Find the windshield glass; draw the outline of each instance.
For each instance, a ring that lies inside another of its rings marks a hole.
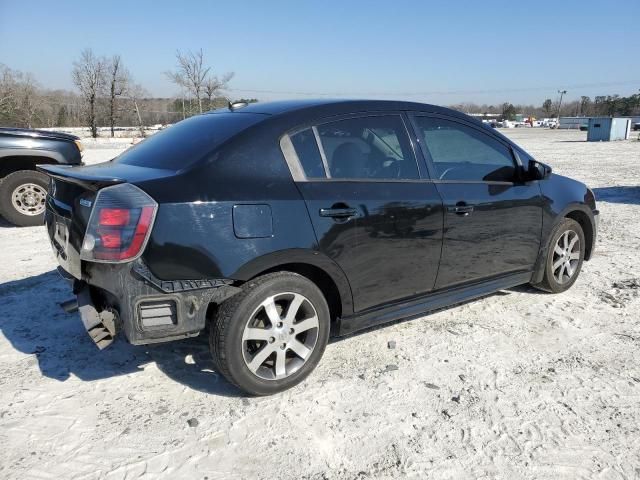
[[[211,152],[222,143],[234,135],[264,119],[265,115],[233,112],[225,113],[207,114],[195,116],[175,124],[155,134],[118,156],[113,162],[143,167],[163,169],[178,171],[187,167],[198,161]]]

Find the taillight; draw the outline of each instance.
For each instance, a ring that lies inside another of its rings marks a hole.
[[[81,251],[81,258],[88,261],[117,263],[131,261],[139,257],[142,253],[149,237],[158,207],[157,203],[143,191],[133,185],[125,183],[102,189],[98,192],[85,234]]]
[[[104,226],[124,226],[129,224],[130,218],[130,214],[129,210],[120,208],[101,208],[99,215],[99,225]]]

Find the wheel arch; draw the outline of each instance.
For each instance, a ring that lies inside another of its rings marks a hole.
[[[569,218],[576,221],[582,228],[585,238],[585,254],[584,259],[589,260],[592,254],[594,239],[594,228],[592,220],[586,212],[581,209],[574,209],[565,213],[564,218]]]
[[[345,274],[336,263],[320,252],[302,249],[291,249],[265,255],[253,260],[238,270],[232,278],[242,281],[247,281],[265,274],[281,271],[287,271],[299,274],[311,280],[322,292],[327,300],[330,311],[332,322],[342,317],[353,313],[353,305],[351,289]]]
[[[546,230],[547,234],[542,240],[541,245],[540,252],[534,268],[531,282],[535,284],[541,282],[544,275],[545,265],[547,256],[549,239],[556,226],[565,218],[569,218],[579,223],[583,230],[585,238],[585,260],[589,260],[593,250],[596,232],[594,223],[593,214],[588,206],[584,204],[572,203],[555,216],[552,225]]]
[[[21,152],[23,153],[8,155],[0,158],[0,178],[4,178],[10,174],[21,170],[36,171],[36,165],[41,164],[59,164],[58,159],[45,153],[35,152]]]

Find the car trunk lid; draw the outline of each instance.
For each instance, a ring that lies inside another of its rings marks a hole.
[[[146,181],[175,174],[173,171],[142,167],[110,162],[95,165],[78,167],[72,167],[53,165],[40,165],[37,169],[51,177],[45,216],[45,223],[54,252],[60,265],[76,278],[81,279],[80,251],[97,193],[102,188],[122,183],[140,184]]]

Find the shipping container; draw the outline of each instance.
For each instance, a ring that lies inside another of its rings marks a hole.
[[[587,141],[605,141],[624,140],[629,139],[631,126],[631,120],[628,118],[594,117],[589,119],[589,123]]]

